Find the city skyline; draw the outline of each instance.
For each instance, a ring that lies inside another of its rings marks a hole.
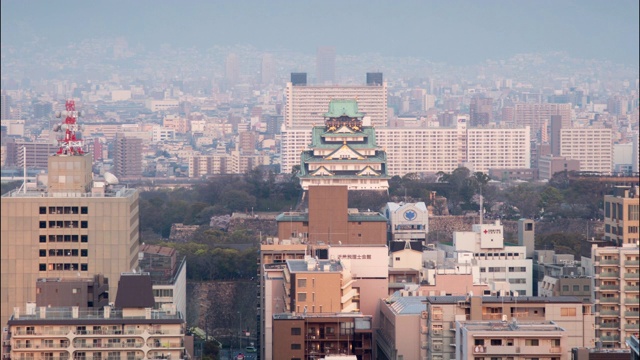
[[[575,58],[605,60],[627,65],[635,65],[639,62],[638,2],[623,0],[614,2],[598,1],[545,1],[515,2],[492,0],[483,2],[461,1],[437,2],[410,1],[399,4],[388,1],[365,2],[361,1],[258,2],[242,3],[219,1],[178,3],[166,1],[153,2],[153,9],[148,1],[126,3],[121,1],[88,3],[76,1],[50,3],[42,1],[23,2],[2,1],[2,46],[26,43],[47,43],[58,47],[89,38],[123,38],[132,45],[156,49],[165,43],[180,48],[208,48],[212,46],[250,45],[262,50],[286,49],[311,55],[321,46],[335,46],[337,55],[354,55],[364,53],[378,53],[384,56],[411,57],[456,65],[472,65],[491,59],[505,59],[520,53],[544,53],[562,51]]]

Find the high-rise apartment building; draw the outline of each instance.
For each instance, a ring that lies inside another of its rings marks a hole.
[[[470,126],[474,127],[486,125],[493,120],[493,99],[479,96],[475,96],[471,98],[469,110],[470,114]]]
[[[286,100],[284,112],[284,128],[304,128],[309,129],[314,125],[323,123],[324,119],[323,115],[326,111],[332,99],[353,99],[358,101],[360,111],[370,117],[372,126],[385,127],[387,123],[387,86],[385,81],[380,85],[373,83],[369,85],[310,85],[302,86],[291,82],[286,85]]]
[[[561,130],[571,128],[571,119],[560,115],[551,115],[549,123],[550,123],[549,136],[549,142],[550,146],[551,154],[555,156],[560,156],[561,142]]]
[[[571,117],[571,104],[539,103],[514,103],[513,122],[519,126],[529,126],[532,139],[541,139],[547,132],[546,126],[542,126],[549,121],[552,115],[559,115],[563,117],[563,122],[570,121]]]
[[[335,70],[336,52],[335,47],[325,46],[317,48],[316,61],[316,73],[317,83],[322,85],[331,84],[335,83]]]
[[[263,85],[269,84],[275,80],[276,67],[273,56],[272,54],[267,53],[262,56],[260,76],[260,80]]]
[[[627,243],[619,247],[599,247],[594,244],[591,251],[591,258],[594,268],[594,299],[596,314],[595,326],[596,332],[596,340],[601,342],[603,347],[612,348],[624,347],[625,340],[632,335],[638,336],[640,323],[639,317],[640,313],[639,303],[640,273],[639,269],[640,255],[638,244]]]
[[[227,57],[225,63],[225,78],[228,86],[232,86],[236,85],[239,81],[240,77],[240,61],[238,55],[234,53],[230,53]]]
[[[11,119],[11,97],[8,95],[3,91],[0,95],[0,120]]]
[[[560,156],[580,161],[580,171],[597,172],[597,173],[610,174],[613,166],[613,153],[612,130],[604,128],[570,128],[560,130]]]
[[[114,172],[116,176],[123,179],[130,178],[140,178],[142,175],[142,139],[136,137],[128,136],[124,133],[117,133],[116,136],[114,146]]]

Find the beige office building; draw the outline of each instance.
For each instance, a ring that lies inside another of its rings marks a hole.
[[[596,314],[595,328],[596,332],[596,340],[602,342],[603,347],[612,348],[624,347],[625,340],[632,335],[639,336],[640,317],[640,273],[639,269],[640,259],[640,253],[637,244],[623,244],[622,247],[599,247],[593,245],[591,258],[593,262],[595,283],[594,288],[594,298]]]
[[[96,274],[102,274],[109,279],[111,294],[116,294],[120,274],[137,267],[139,230],[138,192],[134,189],[92,181],[90,155],[72,156],[54,156],[49,157],[48,188],[15,190],[2,196],[1,231],[0,251],[1,255],[1,282],[0,295],[2,324],[6,324],[14,307],[36,301],[36,281],[40,278],[91,277]]]
[[[612,130],[603,128],[570,128],[560,130],[560,156],[580,161],[580,171],[597,172],[607,174],[611,173],[613,165],[613,153]]]

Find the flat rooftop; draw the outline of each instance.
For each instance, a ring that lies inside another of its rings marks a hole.
[[[317,260],[313,259],[309,260],[296,259],[292,259],[286,261],[289,271],[293,273],[298,272],[342,272],[343,268],[339,261],[327,260]],[[310,270],[308,264],[312,264],[313,266]]]
[[[48,192],[46,189],[36,190],[31,189],[24,192],[18,189],[10,191],[1,196],[4,198],[125,198],[131,196],[138,190],[135,189],[122,187],[114,187],[112,191],[101,193],[93,193],[89,192],[85,193],[73,192]]]
[[[507,296],[503,297],[493,296],[481,296],[480,298],[483,304],[520,303],[578,303],[582,304],[583,300],[577,297],[569,296],[553,296],[549,297],[535,296]],[[461,301],[470,301],[469,296],[426,296],[426,302],[434,304],[456,304]]]

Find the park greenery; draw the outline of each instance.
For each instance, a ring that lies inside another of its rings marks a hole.
[[[302,191],[296,178],[292,176],[279,177],[272,173],[255,169],[242,176],[220,176],[187,188],[142,191],[140,195],[140,217],[142,241],[173,247],[188,258],[188,278],[200,281],[249,279],[255,276],[258,235],[253,229],[237,229],[228,231],[209,227],[210,217],[240,212],[281,212],[295,208]],[[442,172],[430,177],[421,177],[414,174],[390,178],[388,194],[350,194],[349,206],[379,211],[387,201],[422,201],[433,207],[435,215],[449,214],[460,215],[469,213],[477,214],[480,206],[480,193],[486,217],[513,220],[523,217],[546,221],[558,219],[601,219],[603,196],[610,191],[607,186],[596,180],[572,177],[565,173],[558,173],[547,183],[524,182],[508,184],[494,182],[484,173],[471,171],[466,168],[459,168],[449,173]],[[570,234],[555,234],[550,237],[540,238],[541,243],[559,249],[576,249],[576,239]],[[173,223],[199,226],[198,230],[185,242],[167,241]]]

